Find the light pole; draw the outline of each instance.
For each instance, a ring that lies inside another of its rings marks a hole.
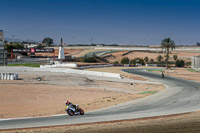
[[[4,56],[3,54],[4,58],[3,60],[4,64],[4,74],[5,72],[5,50],[3,50]]]
[[[91,37],[91,45],[93,42],[93,37]]]
[[[74,36],[72,37],[73,43],[74,44],[75,37]]]

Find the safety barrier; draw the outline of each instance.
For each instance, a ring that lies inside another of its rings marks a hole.
[[[73,67],[71,68],[76,67],[77,67],[77,64],[73,63],[62,63],[64,64],[59,64],[45,65],[40,65],[40,68],[48,68],[61,67]]]
[[[14,73],[0,73],[0,80],[17,80],[18,78],[18,74]]]
[[[41,68],[25,67],[6,67],[6,70],[9,71],[25,72],[32,71],[30,72],[35,71],[36,71],[40,72],[38,71],[49,72],[62,72],[72,74],[81,74],[86,75],[101,76],[106,77],[121,78],[120,74],[115,73],[101,72],[89,71],[81,70],[66,68]],[[4,70],[4,68],[2,67],[0,67],[0,70]]]
[[[106,65],[96,65],[86,66],[82,66],[78,68],[82,69],[95,68],[109,67],[113,67],[113,64],[110,64]]]

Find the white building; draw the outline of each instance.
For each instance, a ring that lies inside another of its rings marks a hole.
[[[191,58],[191,65],[193,69],[199,69],[200,71],[200,56],[194,56],[192,57]]]

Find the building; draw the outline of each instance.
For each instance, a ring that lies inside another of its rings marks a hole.
[[[3,30],[0,30],[0,41],[3,42],[4,42],[4,34]]]
[[[7,65],[7,50],[3,50],[5,49],[2,47],[0,47],[0,65]]]
[[[0,65],[7,65],[7,50],[4,50],[4,34],[3,30],[0,30]]]
[[[194,56],[192,57],[191,58],[191,65],[193,69],[199,69],[200,71],[200,56]]]
[[[3,30],[0,30],[0,46],[3,46],[4,44],[4,34]]]

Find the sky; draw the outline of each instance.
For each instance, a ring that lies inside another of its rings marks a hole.
[[[29,39],[42,41],[44,37],[49,37],[55,40],[53,41],[59,44],[61,36],[65,43],[72,44],[79,44],[77,43],[86,44],[97,43],[113,44],[146,45],[160,45],[162,39],[169,37],[176,42],[176,45],[194,45],[198,42],[200,42],[200,0],[0,0],[0,29],[4,30],[5,37],[10,38],[14,37],[17,39],[21,39],[25,40]]]

